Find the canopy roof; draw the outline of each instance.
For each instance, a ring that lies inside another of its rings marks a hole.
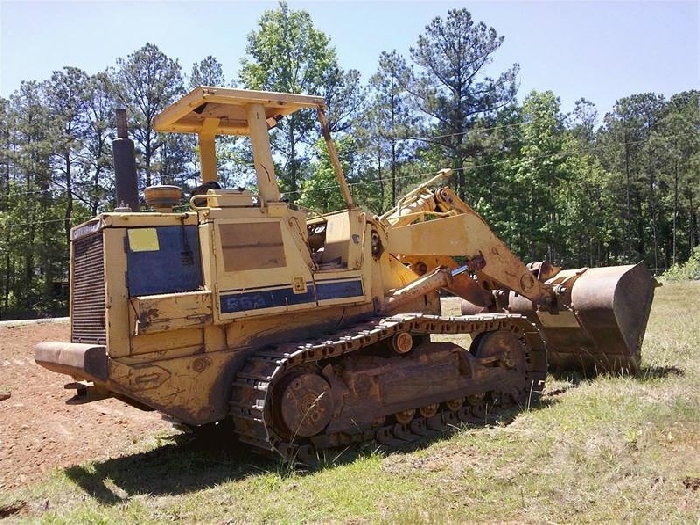
[[[265,111],[268,128],[272,128],[280,118],[291,114],[301,109],[325,107],[324,97],[315,96],[202,86],[197,88],[162,111],[154,120],[154,130],[164,132],[201,133],[205,128],[206,119],[206,131],[222,135],[251,135],[247,119],[247,107],[253,104],[262,105]],[[216,129],[211,128],[216,122]]]

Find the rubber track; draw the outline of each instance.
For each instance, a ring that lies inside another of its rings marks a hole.
[[[416,335],[440,334],[467,335],[473,336],[486,331],[506,329],[518,334],[526,347],[526,378],[531,386],[531,395],[536,396],[542,392],[546,375],[546,351],[544,342],[537,328],[523,316],[512,314],[486,314],[451,317],[417,314],[401,314],[383,318],[379,318],[347,328],[333,335],[331,339],[319,339],[286,344],[252,353],[234,380],[231,399],[231,415],[240,440],[264,451],[274,451],[290,462],[312,463],[322,450],[375,441],[392,446],[417,439],[423,436],[446,431],[464,422],[484,422],[483,417],[466,404],[458,411],[443,410],[429,419],[418,415],[407,425],[395,424],[367,429],[348,429],[341,432],[316,436],[301,444],[286,442],[272,428],[266,408],[272,397],[272,386],[292,368],[326,359],[335,358],[364,349],[403,331]]]

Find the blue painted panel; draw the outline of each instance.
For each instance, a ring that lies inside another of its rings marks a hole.
[[[266,288],[248,289],[220,294],[220,308],[222,313],[232,313],[278,307],[314,303],[318,300],[358,297],[364,296],[361,279],[351,281],[339,280],[316,283],[316,296],[314,296],[313,287],[309,282],[307,292],[299,294],[294,293],[292,287],[285,287],[273,289]]]
[[[363,296],[364,294],[361,279],[349,281],[340,281],[320,282],[316,284],[317,298],[319,301],[324,300],[342,298],[347,298]]]
[[[222,313],[231,313],[283,306],[287,306],[311,303],[315,303],[313,291],[313,286],[308,286],[307,292],[295,294],[292,288],[288,287],[269,290],[261,289],[229,294],[220,296],[220,305]]]
[[[180,292],[197,290],[202,284],[202,275],[200,251],[197,226],[170,226],[156,227],[159,249],[152,251],[132,251],[127,242],[127,284],[130,296],[138,296]]]

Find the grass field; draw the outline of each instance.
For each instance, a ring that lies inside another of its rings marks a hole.
[[[607,376],[586,379],[572,376],[550,377],[541,403],[512,417],[510,422],[482,427],[465,427],[441,439],[435,439],[409,451],[382,452],[368,448],[352,458],[308,473],[295,471],[277,461],[259,459],[243,449],[212,444],[203,451],[199,444],[170,438],[151,440],[139,450],[120,458],[56,471],[44,482],[0,495],[0,507],[11,520],[40,520],[50,522],[105,522],[110,523],[168,521],[235,523],[266,522],[436,523],[457,522],[700,522],[700,282],[670,283],[657,290],[643,349],[643,368],[639,377]],[[13,507],[23,510],[11,515]]]

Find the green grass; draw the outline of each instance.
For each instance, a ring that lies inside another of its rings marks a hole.
[[[140,453],[56,471],[46,481],[0,496],[0,508],[25,503],[10,519],[65,523],[130,523],[175,521],[233,523],[290,522],[410,523],[521,522],[700,522],[700,380],[700,282],[669,283],[657,290],[643,349],[643,368],[639,377],[609,376],[590,378],[571,376],[551,377],[540,405],[516,415],[510,423],[463,429],[443,439],[427,442],[416,450],[387,453],[369,449],[358,451],[353,457],[309,473],[297,472],[280,462],[251,456],[246,449],[213,445],[203,449],[196,443],[163,439]]]

